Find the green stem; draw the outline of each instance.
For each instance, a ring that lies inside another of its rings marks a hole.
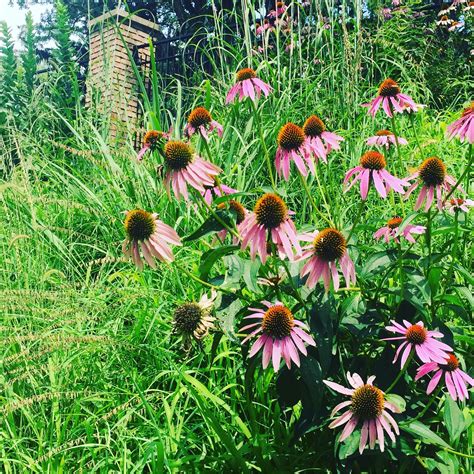
[[[399,268],[400,288],[400,305],[403,300],[404,292],[404,283],[403,262],[403,255],[401,243],[399,241],[398,246],[399,253],[398,264]]]
[[[283,260],[281,262],[287,274],[289,281],[290,284],[294,292],[295,298],[303,305],[306,310],[308,310],[308,307],[307,307],[305,302],[301,297],[298,292],[297,288],[293,281],[293,279],[288,267],[287,263]],[[278,276],[278,271],[277,274]]]
[[[454,267],[457,257],[458,250],[459,232],[459,210],[455,209],[455,221],[454,240],[451,255],[452,261],[446,277],[446,284],[449,285],[454,271]]]
[[[396,385],[400,379],[405,373],[414,355],[414,349],[411,349],[411,350],[410,354],[403,367],[400,371],[398,375],[389,387],[385,392],[385,394],[388,394]]]
[[[447,448],[442,448],[446,451],[454,454],[458,456],[464,457],[470,459],[474,459],[474,455],[467,454],[463,453]]]
[[[215,212],[212,208],[213,207],[209,206],[200,192],[197,192],[203,204],[206,208],[219,223],[234,236],[240,239],[240,235],[232,228],[225,223]]]
[[[418,135],[416,128],[414,124],[414,115],[412,114],[408,114],[409,116],[410,123],[412,127],[414,133],[415,141],[421,155],[423,152],[421,146],[419,142]]]
[[[414,419],[410,420],[410,423],[419,419],[422,418],[429,408],[433,403],[436,399],[438,395],[442,388],[442,385],[440,384],[435,392],[432,394],[430,399],[423,409]]]
[[[455,184],[451,189],[449,193],[445,196],[445,201],[447,201],[463,181],[464,177],[470,173],[473,159],[473,155],[472,150],[473,149],[472,144],[470,144],[469,149],[469,154],[468,163],[461,176]],[[469,191],[469,179],[468,181],[467,192]]]
[[[402,171],[404,171],[404,169],[399,140],[398,130],[396,124],[395,115],[396,114],[392,113],[392,119],[391,117],[393,132],[395,139],[396,146],[399,163],[400,169]],[[403,215],[404,213],[404,203],[402,195],[400,193],[400,202],[402,210]]]
[[[355,219],[352,227],[346,240],[349,243],[351,237],[361,217],[363,210],[365,206],[366,200],[361,200],[361,202],[359,206],[358,212]]]
[[[305,177],[299,173],[300,178],[303,186],[308,197],[312,207],[315,213],[316,213],[330,225],[328,226],[334,227],[334,225],[331,220],[326,217],[318,208],[315,201],[314,200],[310,190],[307,183],[306,177]]]
[[[395,139],[396,146],[399,163],[400,169],[402,170],[404,169],[403,164],[400,148],[398,137],[398,132],[396,124],[395,116],[396,115],[392,113],[392,117],[391,117],[393,132]]]
[[[258,128],[261,143],[264,153],[267,165],[268,171],[272,185],[273,190],[276,191],[276,182],[273,173],[273,169],[272,165],[267,146],[266,145],[264,137],[261,123],[260,118],[257,111],[257,108],[254,101],[250,100],[254,114],[254,118]]]

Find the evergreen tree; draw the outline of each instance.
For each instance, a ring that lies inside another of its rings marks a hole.
[[[23,79],[26,89],[27,94],[30,95],[34,87],[35,83],[37,67],[36,48],[36,37],[33,20],[31,12],[27,12],[25,20],[25,27],[24,34],[22,38],[22,42],[24,50],[21,55],[21,59],[23,68]]]
[[[5,21],[1,21],[0,24],[0,94],[2,106],[9,109],[13,108],[15,104],[16,94],[18,87],[18,77],[17,62],[14,50],[14,43],[12,38],[11,31]]]
[[[69,22],[69,17],[68,10],[62,0],[56,0],[55,7],[55,15],[52,35],[55,45],[52,55],[53,62],[56,69],[57,78],[53,95],[61,108],[72,108],[78,99],[79,91],[77,75],[77,69],[74,57],[74,51],[71,39],[71,28]]]

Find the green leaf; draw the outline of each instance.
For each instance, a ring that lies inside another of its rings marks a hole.
[[[259,289],[256,283],[257,275],[261,265],[261,261],[258,259],[254,260],[246,260],[244,266],[243,278],[245,283],[250,291],[258,293]]]
[[[440,446],[446,448],[451,449],[451,447],[441,438],[431,430],[424,424],[418,421],[413,421],[408,425],[400,426],[401,429],[412,434],[416,435],[417,439],[426,444],[431,444]]]
[[[359,443],[360,439],[360,430],[355,430],[351,435],[342,442],[342,444],[337,444],[340,446],[338,456],[341,460],[345,459],[355,453],[358,448]]]
[[[402,397],[395,394],[387,394],[385,398],[391,403],[393,404],[400,409],[400,413],[403,413],[406,409],[406,401]]]
[[[229,245],[209,250],[202,255],[200,264],[199,268],[200,278],[206,281],[209,273],[216,261],[224,256],[234,252],[235,250],[239,249],[239,246],[233,245]]]
[[[451,443],[454,444],[458,439],[466,427],[463,414],[455,402],[450,396],[445,396],[444,413],[444,421],[449,434]]]
[[[218,219],[212,215],[201,225],[198,229],[188,236],[182,239],[183,242],[187,242],[196,240],[210,233],[221,231],[225,228],[222,223],[224,223],[230,227],[232,227],[235,219],[233,213],[226,209],[219,209],[214,212]]]

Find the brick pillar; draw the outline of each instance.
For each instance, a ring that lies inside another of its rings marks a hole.
[[[150,37],[155,37],[159,31],[159,27],[153,23],[138,16],[129,16],[125,10],[115,9],[88,22],[90,34],[89,67],[87,82],[86,104],[95,103],[99,112],[110,119],[110,140],[114,141],[120,138],[122,132],[136,129],[139,116],[139,87],[124,42],[125,41],[131,53],[134,46],[146,44]],[[141,61],[149,61],[149,47],[139,48],[139,57]],[[123,38],[121,38],[117,28],[119,28]]]

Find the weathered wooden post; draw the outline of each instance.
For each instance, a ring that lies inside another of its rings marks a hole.
[[[152,22],[136,15],[130,15],[124,10],[117,8],[94,19],[90,20],[88,24],[90,33],[89,66],[87,84],[86,104],[96,104],[98,111],[110,120],[110,139],[114,141],[120,138],[123,132],[136,130],[139,115],[139,89],[127,48],[132,52],[134,46],[146,44],[150,37],[155,38],[160,28]],[[140,62],[146,63],[150,61],[149,48],[143,47],[138,52]]]

